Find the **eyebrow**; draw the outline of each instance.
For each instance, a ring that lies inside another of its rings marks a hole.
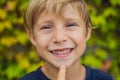
[[[38,23],[37,22],[36,27],[40,26],[42,24],[48,23],[52,24],[54,23],[50,20],[45,20],[41,22],[39,20]]]

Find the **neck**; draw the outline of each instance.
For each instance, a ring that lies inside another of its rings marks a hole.
[[[85,80],[85,78],[86,72],[84,66],[83,68],[83,64],[82,66],[78,60],[76,63],[72,64],[72,66],[68,67],[66,71],[66,80]],[[45,75],[50,79],[53,80],[57,80],[57,76],[59,69],[47,63],[48,64],[44,64],[46,65],[42,67],[42,70]]]

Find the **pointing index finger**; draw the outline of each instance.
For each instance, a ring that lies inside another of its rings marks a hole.
[[[57,80],[65,80],[66,73],[66,69],[65,65],[64,65],[60,66],[60,68],[58,74]]]

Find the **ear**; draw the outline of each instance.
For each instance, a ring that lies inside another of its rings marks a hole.
[[[92,28],[90,27],[88,27],[87,30],[86,37],[86,41],[88,41],[91,35]]]
[[[27,30],[28,37],[31,42],[35,47],[36,43],[33,31]]]

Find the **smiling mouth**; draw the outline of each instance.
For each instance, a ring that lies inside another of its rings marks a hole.
[[[53,55],[58,58],[62,58],[67,57],[70,55],[71,55],[71,54],[73,50],[73,48],[67,48],[63,49],[59,49],[51,51],[49,52],[53,54],[51,55]]]

